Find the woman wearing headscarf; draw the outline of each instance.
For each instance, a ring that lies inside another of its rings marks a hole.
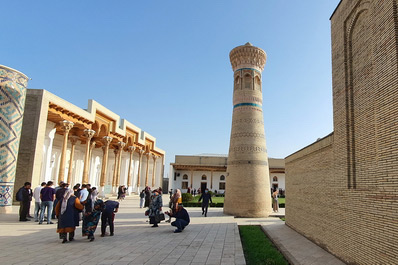
[[[62,199],[57,203],[56,210],[56,215],[58,219],[57,231],[60,235],[60,238],[63,239],[62,243],[67,243],[67,233],[69,233],[69,241],[74,240],[74,237],[76,226],[79,226],[79,211],[83,210],[84,206],[81,204],[79,199],[74,195],[74,191],[72,189],[68,189],[65,193]]]
[[[149,207],[151,202],[151,191],[150,187],[146,186],[145,189],[145,200],[144,207]]]
[[[98,224],[104,204],[102,200],[95,200],[95,195],[91,194],[87,200],[86,204],[85,205],[85,212],[83,218],[82,232],[82,236],[87,236],[91,243],[95,239],[94,234]]]
[[[150,224],[153,224],[152,228],[153,227],[158,227],[158,223],[160,223],[161,219],[160,217],[162,213],[161,214],[163,204],[162,199],[163,198],[159,195],[159,191],[158,190],[154,190],[153,192],[152,199],[151,203],[149,207],[149,213],[148,213],[150,221]]]
[[[182,198],[181,191],[180,189],[176,189],[170,200],[170,212],[171,214],[176,212],[176,208],[177,209],[179,204],[182,204]],[[167,222],[171,222],[171,216],[170,214],[169,220],[165,221]]]

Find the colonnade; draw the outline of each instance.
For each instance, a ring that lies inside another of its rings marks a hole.
[[[162,184],[157,181],[157,161],[163,157],[155,153],[146,146],[135,144],[128,144],[120,139],[124,138],[107,136],[97,137],[95,131],[90,129],[84,129],[82,135],[78,136],[74,128],[74,123],[64,119],[60,124],[58,133],[63,134],[62,141],[61,150],[55,150],[53,142],[55,137],[55,132],[54,123],[47,124],[46,136],[43,156],[42,177],[42,181],[49,180],[51,175],[53,182],[65,181],[71,185],[78,183],[85,184],[91,181],[90,174],[97,171],[90,168],[95,156],[99,153],[96,151],[94,156],[94,150],[102,149],[102,157],[100,157],[100,165],[98,165],[100,172],[98,179],[93,184],[97,184],[100,195],[104,196],[107,193],[116,193],[119,185],[126,185],[130,192],[135,190],[139,192],[142,185],[154,187]],[[73,170],[82,165],[77,165],[77,159],[75,159],[76,146],[81,147],[78,143],[79,139],[84,145],[83,171]],[[58,161],[58,170],[56,180],[54,174],[47,172],[51,169],[50,164],[55,162],[55,157],[60,159]],[[108,169],[110,164],[111,158],[115,158],[113,168]],[[124,163],[124,168],[123,181],[121,175],[122,167],[122,163]],[[138,161],[134,161],[133,155],[138,154]],[[137,173],[137,177],[133,178],[133,172]],[[128,162],[126,157],[122,155],[128,154]],[[69,157],[69,163],[66,162]],[[70,141],[70,149],[68,147]],[[114,156],[110,156],[113,152]],[[104,188],[108,185],[108,189]],[[150,163],[152,159],[153,163]]]

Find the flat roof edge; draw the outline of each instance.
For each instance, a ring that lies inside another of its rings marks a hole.
[[[340,0],[339,4],[337,6],[334,10],[332,14],[329,19],[330,21],[339,7],[343,0]]]

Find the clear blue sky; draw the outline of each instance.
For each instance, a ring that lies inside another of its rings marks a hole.
[[[330,28],[329,18],[340,0],[314,0],[296,1],[292,0],[222,1],[92,1],[7,1],[2,4],[2,40],[0,46],[1,64],[17,69],[33,79],[29,83],[29,88],[45,89],[82,108],[86,108],[88,99],[92,98],[157,138],[157,145],[167,152],[167,166],[177,154],[228,153],[232,114],[233,73],[229,61],[230,50],[249,41],[267,52],[268,57],[263,76],[264,115],[267,145],[269,156],[283,158],[333,131],[332,110]]]

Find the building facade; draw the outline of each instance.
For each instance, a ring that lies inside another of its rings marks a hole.
[[[224,194],[228,179],[227,168],[228,155],[216,155],[204,154],[206,155],[184,156],[179,155],[175,157],[175,163],[171,163],[169,179],[169,189],[180,189],[184,194],[189,188],[198,190],[200,187],[202,191],[207,188],[211,191]],[[269,158],[269,181],[270,187],[274,187],[284,192],[285,190],[285,170],[284,159]],[[264,190],[267,187],[263,187]]]
[[[82,109],[64,100],[45,90],[28,89],[27,93],[20,145],[18,155],[15,185],[20,188],[26,180],[31,182],[33,187],[44,181],[52,180],[55,184],[64,181],[71,185],[89,183],[100,190],[100,195],[115,193],[119,185],[126,185],[130,192],[137,192],[146,186],[157,187],[162,186],[163,178],[165,152],[156,146],[156,138],[136,126],[93,100],[89,100],[87,109]]]
[[[396,0],[373,1],[361,0],[342,0],[331,18],[332,40],[333,108],[334,129],[333,133],[294,153],[286,158],[287,187],[288,191],[286,214],[286,224],[340,258],[348,264],[397,264],[398,256],[398,132],[398,13]]]

